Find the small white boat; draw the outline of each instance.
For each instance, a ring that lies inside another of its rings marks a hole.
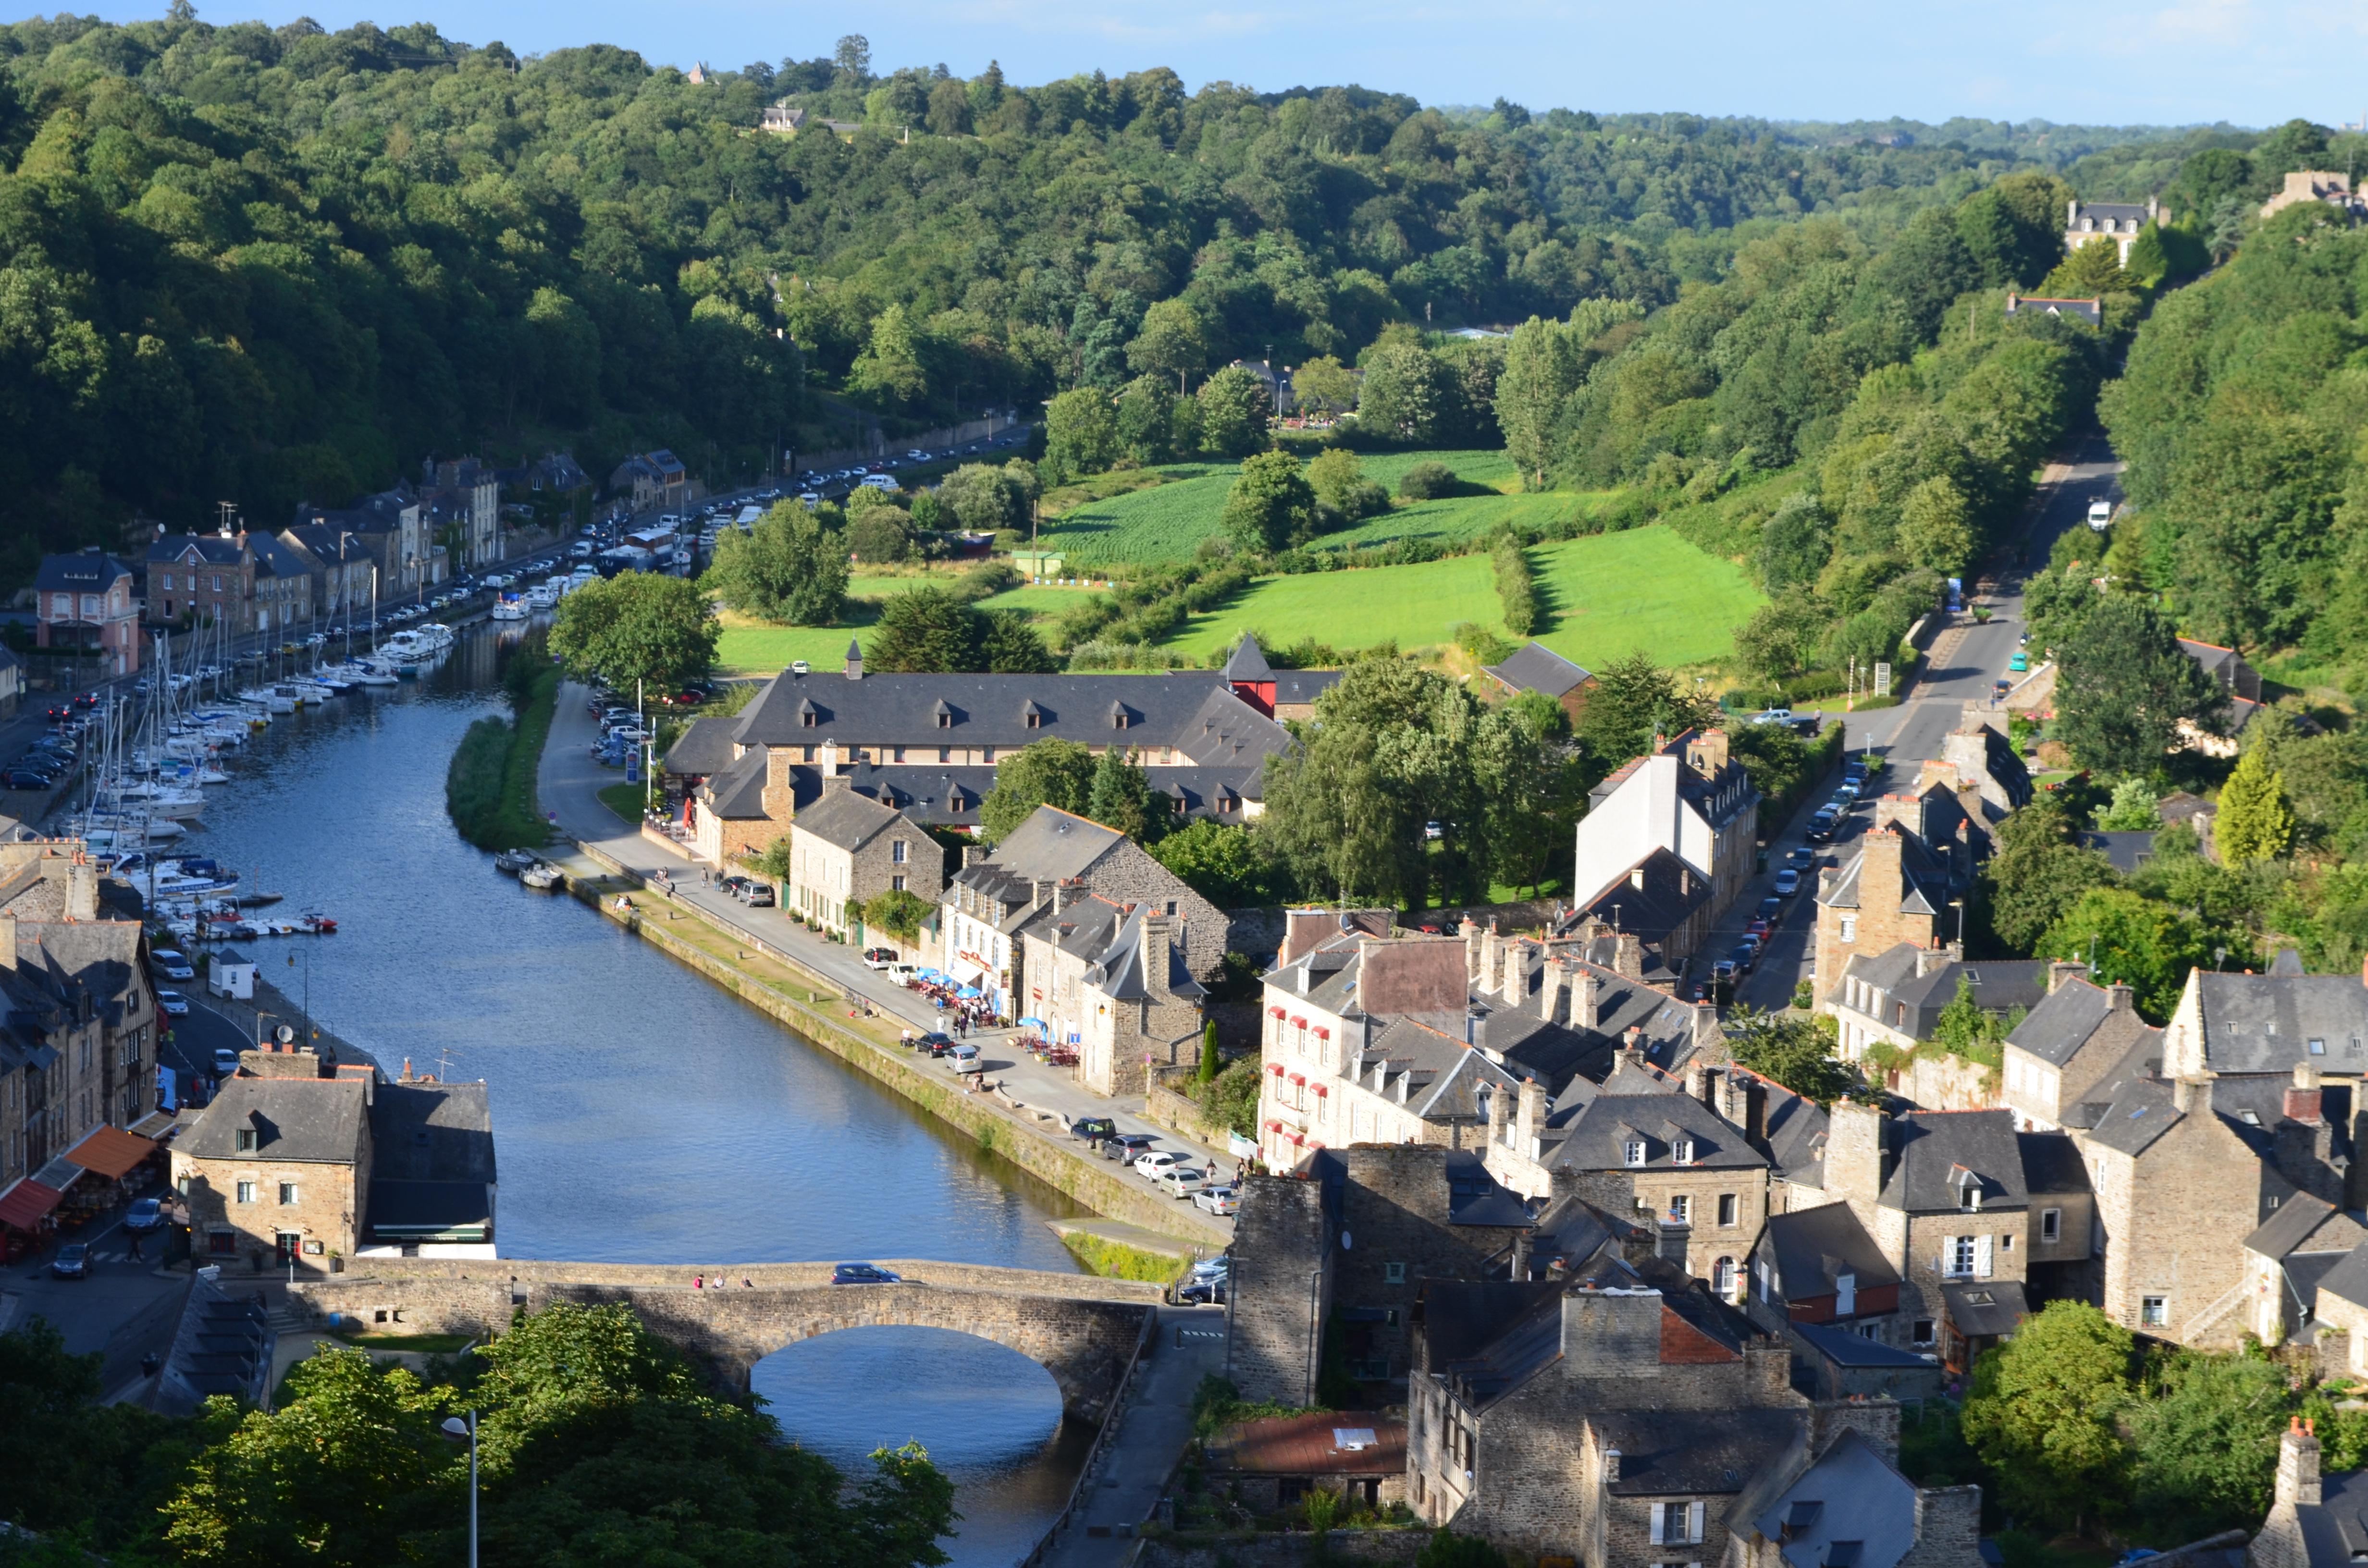
[[[275,716],[292,713],[298,705],[293,696],[276,687],[255,687],[244,689],[238,694],[241,701]]]
[[[270,688],[275,695],[286,699],[294,706],[301,707],[308,701],[319,701],[325,694],[321,688],[313,687],[310,688],[295,682],[284,682],[276,684]]]
[[[498,621],[521,621],[528,618],[529,611],[526,603],[519,598],[505,597],[496,601],[490,608],[490,619]]]
[[[550,890],[561,887],[564,881],[564,875],[558,868],[548,863],[538,863],[520,873],[520,881],[524,886],[540,890]]]

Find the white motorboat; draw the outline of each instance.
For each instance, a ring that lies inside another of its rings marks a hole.
[[[274,716],[292,713],[298,705],[293,696],[276,687],[253,687],[244,689],[238,694],[241,701]]]
[[[513,597],[504,597],[496,600],[490,609],[490,619],[498,621],[520,621],[528,619],[529,609],[524,600]]]
[[[355,686],[391,686],[397,683],[397,678],[392,672],[368,661],[357,660],[341,666],[338,671],[339,677]]]
[[[292,706],[300,707],[310,701],[319,701],[327,694],[319,688],[312,687],[294,682],[280,682],[274,685],[270,689],[276,695],[290,700]]]

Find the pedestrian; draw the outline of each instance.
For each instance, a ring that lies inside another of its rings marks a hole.
[[[703,1289],[703,1276],[695,1276],[694,1280],[694,1290]]]

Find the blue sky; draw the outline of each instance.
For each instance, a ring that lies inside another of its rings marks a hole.
[[[1344,6],[1249,0],[905,0],[894,7],[780,6],[752,0],[480,0],[439,6],[414,0],[398,15],[376,0],[198,0],[210,21],[253,16],[276,23],[308,13],[327,26],[426,19],[472,43],[498,38],[521,53],[605,40],[683,67],[827,53],[839,32],[865,33],[877,68],[942,62],[968,76],[996,58],[1010,79],[1027,84],[1096,67],[1116,73],[1165,63],[1193,85],[1225,78],[1264,89],[1351,81],[1440,103],[1486,103],[1501,95],[1531,106],[1758,115],[1791,119],[1907,118],[1937,122],[1952,115],[2098,124],[2232,122],[2264,126],[2298,115],[2336,125],[2368,113],[2358,62],[2368,39],[2368,6],[2309,0],[2022,0],[1769,5],[1720,0],[1654,5],[1588,0],[1497,0],[1485,6],[1438,0],[1367,0]],[[162,11],[138,0],[97,8],[118,21]]]

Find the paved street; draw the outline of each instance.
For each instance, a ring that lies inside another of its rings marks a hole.
[[[1150,1517],[1184,1450],[1191,1430],[1191,1403],[1202,1377],[1224,1370],[1227,1334],[1226,1315],[1222,1308],[1158,1308],[1155,1338],[1115,1431],[1099,1461],[1084,1475],[1076,1514],[1044,1561],[1048,1568],[1113,1568],[1131,1560],[1136,1548],[1132,1528]]]
[[[2021,642],[2021,585],[2028,569],[2044,564],[2056,537],[2068,528],[2084,528],[2088,505],[2099,495],[2118,501],[2121,466],[2101,435],[2091,434],[2068,463],[2052,466],[2037,501],[2031,531],[1982,570],[1995,576],[1995,588],[1984,600],[1993,612],[1987,625],[1963,616],[1934,641],[1923,672],[1899,707],[1842,717],[1849,758],[1873,757],[1880,765],[1831,844],[1821,846],[1823,864],[1843,864],[1873,817],[1873,801],[1885,792],[1912,787],[1921,761],[1941,755],[1944,737],[1962,724],[1966,701],[1989,702],[1994,680],[2009,677],[2007,664]],[[1760,965],[1740,989],[1738,1000],[1765,1010],[1784,1007],[1808,971],[1815,923],[1815,875],[1809,874],[1802,892],[1788,902]],[[1705,948],[1710,959],[1724,957],[1737,942],[1791,850],[1804,844],[1808,819],[1839,779],[1831,776],[1804,800],[1793,821],[1767,839],[1769,870],[1754,878]]]
[[[698,909],[720,926],[744,933],[793,958],[799,965],[923,1032],[939,1028],[942,1018],[924,996],[895,985],[862,965],[858,948],[825,940],[775,909],[748,908],[718,888],[699,886],[697,866],[684,854],[654,842],[620,820],[598,796],[598,790],[622,781],[622,771],[601,767],[588,754],[599,730],[587,710],[588,689],[570,682],[562,687],[559,708],[542,757],[538,785],[542,803],[570,836],[594,846],[641,877],[665,868],[676,878],[677,902]],[[1122,1131],[1141,1131],[1230,1176],[1235,1167],[1234,1159],[1142,1119],[1142,1099],[1106,1099],[1079,1086],[1067,1069],[1045,1065],[1011,1046],[1011,1032],[996,1029],[970,1037],[983,1047],[987,1074],[1025,1104],[1072,1118],[1110,1115]],[[1229,1219],[1212,1221],[1229,1230]]]

